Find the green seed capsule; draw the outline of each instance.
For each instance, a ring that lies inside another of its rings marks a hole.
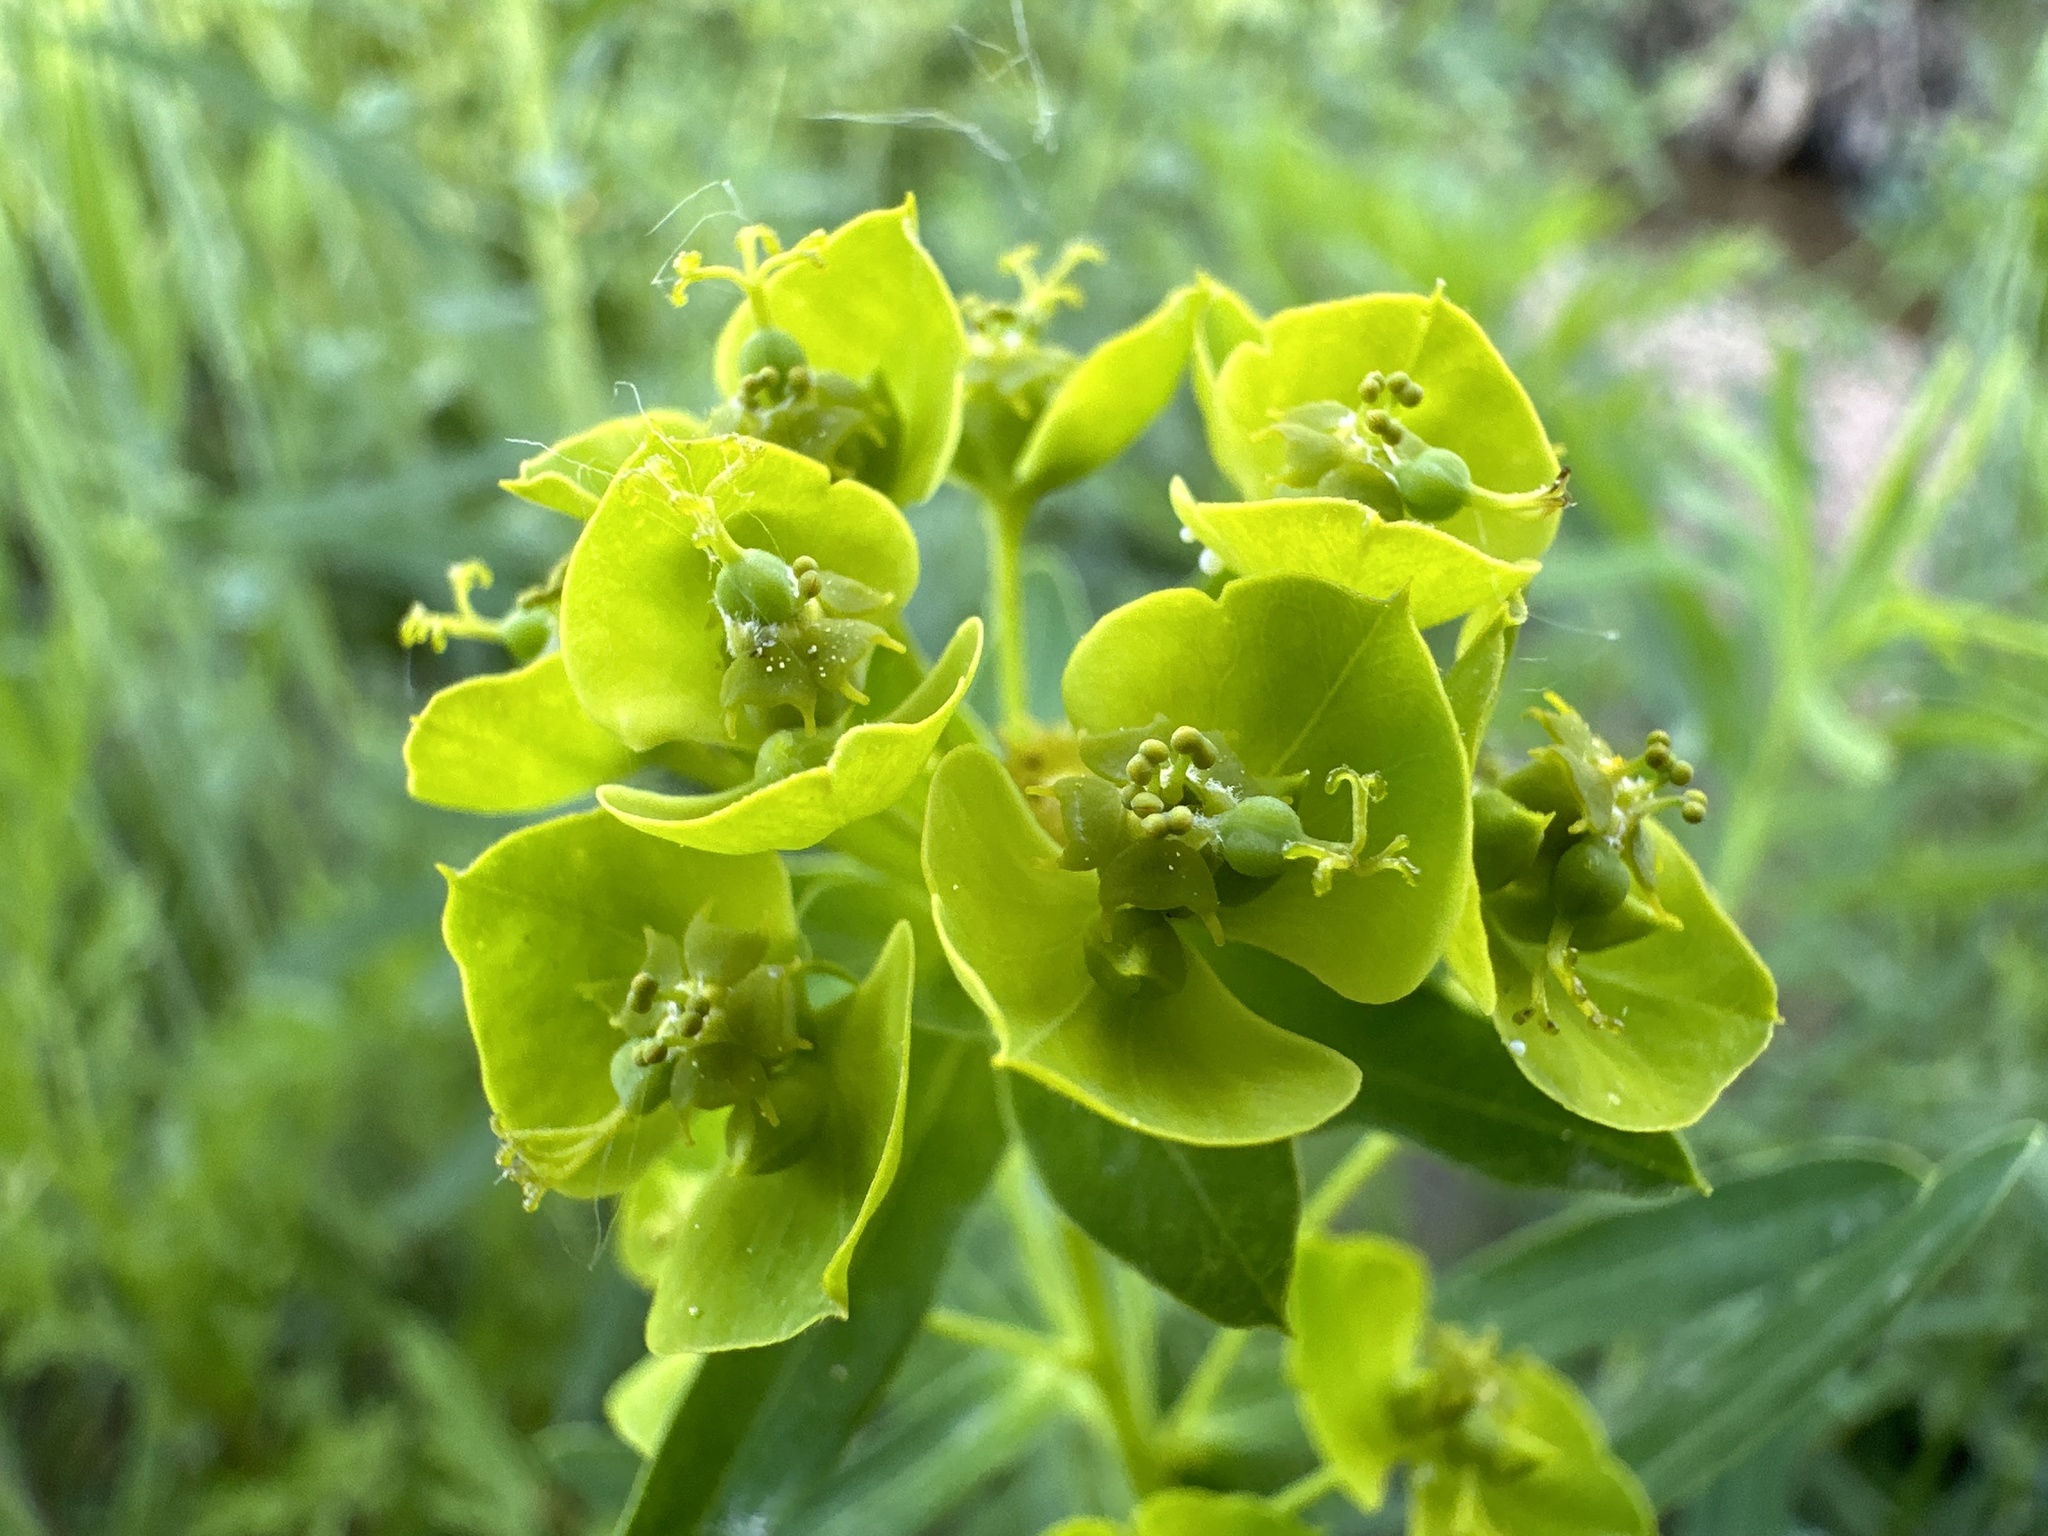
[[[644,1064],[637,1056],[644,1042],[628,1040],[614,1052],[610,1064],[610,1077],[620,1104],[631,1114],[646,1114],[663,1102],[670,1094],[674,1062],[667,1057],[654,1064]]]
[[[807,366],[807,357],[801,344],[786,331],[771,327],[756,331],[743,343],[738,355],[738,370],[742,376],[752,375],[764,368],[772,368],[786,375],[791,369]]]
[[[787,564],[767,550],[745,549],[742,558],[721,567],[714,585],[714,598],[720,610],[731,618],[768,623],[784,623],[793,618],[801,601],[797,577]]]
[[[1472,484],[1469,468],[1461,457],[1447,449],[1432,446],[1395,468],[1394,478],[1411,515],[1421,520],[1434,523],[1444,521],[1462,510],[1469,500]]]
[[[1084,943],[1085,962],[1092,978],[1104,992],[1121,999],[1151,999],[1171,996],[1183,988],[1186,978],[1186,956],[1180,939],[1162,915],[1133,907],[1103,914],[1092,927]]]
[[[1619,852],[1603,838],[1586,838],[1572,844],[1562,853],[1554,870],[1551,884],[1553,904],[1560,915],[1573,920],[1596,918],[1613,912],[1627,899],[1631,886],[1631,876]]]
[[[1488,786],[1474,793],[1472,842],[1474,867],[1482,892],[1506,886],[1527,872],[1537,857],[1550,817],[1528,809],[1497,787]]]
[[[823,1067],[809,1060],[799,1060],[768,1082],[765,1096],[775,1115],[773,1123],[755,1102],[737,1104],[726,1122],[726,1152],[736,1171],[751,1175],[763,1175],[783,1170],[800,1160],[815,1144],[827,1114],[829,1100]]]
[[[1278,876],[1285,869],[1287,848],[1303,839],[1303,827],[1296,812],[1287,802],[1273,796],[1252,796],[1225,813],[1216,823],[1218,845],[1226,863],[1241,874],[1260,879]]]
[[[553,639],[555,628],[553,617],[548,610],[540,608],[520,608],[506,618],[499,631],[500,639],[514,660],[522,665],[538,657]]]

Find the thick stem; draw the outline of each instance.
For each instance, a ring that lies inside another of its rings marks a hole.
[[[1198,1441],[1203,1424],[1240,1359],[1251,1336],[1247,1330],[1220,1329],[1210,1340],[1170,1413],[1165,1428],[1166,1439],[1174,1446],[1186,1446]]]
[[[1385,1133],[1373,1132],[1361,1138],[1341,1162],[1325,1178],[1303,1210],[1301,1224],[1304,1232],[1319,1233],[1336,1217],[1370,1178],[1379,1170],[1398,1148],[1398,1139]]]
[[[988,548],[989,576],[987,603],[991,644],[995,658],[1004,731],[1011,735],[1028,729],[1031,723],[1020,564],[1024,532],[1032,508],[989,498],[984,501]]]
[[[1069,1224],[1062,1231],[1082,1315],[1087,1353],[1085,1368],[1098,1393],[1109,1418],[1130,1484],[1140,1498],[1164,1485],[1164,1471],[1132,1392],[1099,1263],[1087,1237]]]
[[[1312,1506],[1339,1485],[1339,1474],[1333,1466],[1324,1465],[1283,1488],[1273,1495],[1269,1502],[1276,1511],[1285,1514],[1299,1514]]]

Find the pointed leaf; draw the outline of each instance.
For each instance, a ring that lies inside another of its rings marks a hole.
[[[876,487],[900,505],[911,506],[928,498],[941,483],[960,431],[966,338],[952,294],[938,268],[918,238],[915,202],[909,198],[898,208],[864,213],[831,233],[823,247],[821,264],[798,261],[777,271],[765,286],[773,323],[797,338],[815,367],[838,372],[859,383],[879,382],[896,412],[902,434],[891,483]],[[718,341],[715,369],[719,390],[730,395],[739,384],[738,350],[758,327],[751,308],[743,303],[732,315]]]
[[[606,1420],[621,1440],[643,1458],[650,1456],[660,1442],[662,1429],[697,1375],[705,1357],[694,1355],[648,1356],[623,1373],[606,1393],[603,1404]]]
[[[1120,455],[1171,400],[1188,357],[1192,332],[1205,301],[1200,288],[1190,285],[1174,290],[1144,320],[1097,345],[1063,380],[1032,429],[1012,473],[1024,498],[1032,502],[1061,486],[1085,477]]]
[[[585,714],[569,684],[561,653],[553,652],[515,671],[469,678],[438,691],[412,723],[404,745],[408,794],[426,803],[461,810],[490,813],[519,813],[545,809],[587,794],[598,785],[636,771],[643,759]]]
[[[1224,1327],[1283,1327],[1300,1205],[1300,1176],[1290,1142],[1237,1148],[1190,1147],[1124,1129],[1020,1075],[1009,1083],[1018,1128],[1049,1193],[1081,1230],[1176,1298]]]
[[[639,830],[682,844],[728,854],[812,847],[854,821],[883,812],[902,798],[925,766],[974,677],[981,651],[982,627],[979,619],[969,618],[914,692],[884,719],[852,725],[834,741],[827,761],[782,778],[754,782],[720,793],[689,796],[665,794],[612,784],[598,791],[601,805]]]
[[[940,762],[927,803],[923,856],[938,932],[960,982],[987,1017],[1000,1045],[997,1064],[1029,1076],[1131,1129],[1200,1146],[1244,1145],[1273,1141],[1313,1128],[1341,1109],[1356,1089],[1356,1069],[1334,1052],[1274,1027],[1246,1009],[1217,982],[1198,950],[1187,951],[1187,983],[1172,996],[1153,1000],[1113,998],[1096,986],[1087,969],[1082,940],[1100,911],[1095,875],[1058,868],[1057,852],[1000,762],[978,748],[958,748]]]
[[[1109,614],[1084,637],[1069,662],[1062,687],[1069,718],[1084,733],[1148,726],[1159,718],[1222,733],[1250,771],[1261,776],[1310,775],[1295,804],[1310,835],[1342,841],[1352,832],[1348,796],[1325,792],[1328,773],[1340,767],[1383,776],[1386,793],[1370,807],[1367,853],[1405,836],[1405,855],[1420,871],[1412,886],[1391,871],[1338,877],[1319,897],[1301,860],[1264,892],[1221,912],[1225,934],[1295,960],[1345,996],[1374,1003],[1413,991],[1446,949],[1464,891],[1470,837],[1466,758],[1434,663],[1400,600],[1377,603],[1320,580],[1292,575],[1233,580],[1216,601],[1188,588],[1152,593]]]
[[[771,954],[793,956],[797,934],[786,872],[773,855],[734,860],[677,848],[627,829],[599,810],[524,828],[493,845],[463,872],[450,872],[443,935],[459,969],[486,1097],[514,1150],[533,1140],[538,1158],[556,1159],[551,1186],[584,1197],[623,1189],[676,1135],[673,1115],[622,1116],[609,1062],[623,1038],[585,987],[623,986],[642,963],[646,928],[680,936],[700,909],[727,926],[761,929],[770,935]]]
[[[1401,416],[1425,440],[1464,457],[1476,485],[1505,494],[1528,492],[1556,480],[1560,466],[1528,396],[1472,317],[1439,294],[1429,297],[1399,294],[1368,295],[1282,311],[1265,322],[1259,341],[1237,347],[1219,367],[1209,419],[1212,455],[1249,501],[1269,496],[1282,451],[1279,441],[1263,434],[1275,417],[1300,405],[1326,400],[1355,405],[1361,381],[1369,371],[1406,371],[1426,392],[1423,404]],[[1505,561],[1539,556],[1555,536],[1558,513],[1533,516],[1468,508],[1442,525],[1444,531]]]
[[[1831,1255],[1914,1200],[1921,1182],[1898,1161],[1872,1155],[1807,1162],[1720,1186],[1709,1199],[1681,1199],[1643,1209],[1570,1212],[1522,1231],[1471,1256],[1444,1278],[1440,1309],[1448,1318],[1499,1330],[1504,1340],[1553,1358],[1627,1334],[1645,1336],[1678,1325],[1733,1296],[1788,1277]]]
[[[1169,489],[1174,512],[1199,542],[1215,552],[1227,570],[1242,576],[1290,574],[1322,577],[1369,598],[1386,599],[1406,590],[1415,624],[1425,629],[1482,608],[1491,608],[1520,593],[1540,568],[1533,560],[1502,561],[1430,524],[1407,520],[1388,522],[1363,504],[1343,498],[1295,497],[1239,502],[1201,503],[1178,477]]]
[[[719,693],[727,663],[724,636],[712,598],[714,572],[710,557],[692,541],[697,527],[675,490],[708,497],[724,525],[742,547],[767,549],[788,560],[808,554],[823,568],[891,596],[890,612],[898,611],[917,585],[917,544],[901,514],[880,494],[852,480],[833,483],[823,465],[785,449],[743,438],[725,437],[677,443],[650,441],[621,469],[571,554],[561,607],[562,650],[576,695],[592,718],[641,751],[671,740],[727,741]]]
[[[1246,946],[1231,945],[1214,957],[1218,975],[1241,997],[1257,1000],[1275,1021],[1345,1053],[1362,1071],[1361,1089],[1342,1119],[1386,1130],[1508,1184],[1646,1195],[1707,1188],[1683,1140],[1672,1133],[1626,1133],[1578,1117],[1536,1090],[1512,1067],[1490,1026],[1426,987],[1393,1004],[1375,1007],[1347,1002],[1299,968]]]
[[[1645,1131],[1678,1129],[1698,1121],[1725,1088],[1768,1044],[1778,1019],[1776,984],[1755,951],[1715,901],[1678,839],[1652,822],[1646,828],[1656,852],[1659,897],[1683,927],[1580,955],[1578,970],[1596,1004],[1623,1024],[1619,1030],[1598,1029],[1567,1009],[1558,1009],[1556,1034],[1514,1019],[1529,1004],[1533,976],[1544,963],[1544,946],[1515,938],[1489,917],[1489,931],[1497,988],[1495,1026],[1529,1081],[1576,1113],[1619,1129]]]
[[[677,442],[698,436],[703,424],[686,412],[659,407],[606,421],[563,440],[522,461],[517,475],[499,482],[501,488],[528,501],[578,519],[589,518],[619,468],[652,436]]]
[[[647,1321],[648,1348],[659,1355],[756,1347],[791,1337],[826,1316],[847,1316],[849,1270],[858,1243],[894,1179],[901,1150],[908,1075],[914,958],[910,925],[898,923],[875,966],[842,1013],[821,1019],[814,1049],[830,1083],[830,1107],[816,1143],[798,1162],[778,1172],[749,1175],[727,1167],[706,1182],[689,1204],[687,1222],[669,1248]]]
[[[1912,1204],[1852,1242],[1756,1314],[1756,1325],[1726,1338],[1713,1353],[1690,1362],[1683,1376],[1664,1383],[1617,1434],[1617,1443],[1662,1505],[1684,1499],[1798,1417],[1827,1377],[1868,1350],[1888,1323],[1962,1254],[2011,1190],[2043,1141],[2042,1126],[2030,1123],[2002,1131],[1946,1161]]]

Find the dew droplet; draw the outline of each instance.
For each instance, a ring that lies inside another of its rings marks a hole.
[[[1607,1100],[1610,1105],[1618,1105],[1622,1102],[1621,1097],[1617,1092],[1609,1091],[1606,1096]]]
[[[701,1307],[694,1305],[687,1307],[687,1312],[690,1317],[695,1318],[701,1316]]]
[[[1518,1058],[1523,1057],[1526,1053],[1527,1047],[1525,1041],[1517,1039],[1508,1042],[1508,1048],[1512,1055]]]

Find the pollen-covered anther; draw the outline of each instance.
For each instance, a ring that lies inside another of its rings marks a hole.
[[[1164,812],[1166,808],[1164,801],[1156,794],[1148,790],[1138,792],[1131,797],[1129,804],[1133,813],[1143,818]]]
[[[1163,838],[1171,829],[1169,820],[1164,812],[1155,812],[1143,816],[1141,824],[1144,835],[1149,838]]]
[[[1175,835],[1185,835],[1193,830],[1195,817],[1192,808],[1184,804],[1178,804],[1163,812],[1167,833]]]
[[[1400,384],[1392,387],[1392,392],[1403,407],[1413,409],[1421,405],[1426,395],[1422,386],[1411,379],[1403,377]]]
[[[1377,369],[1366,375],[1360,384],[1358,391],[1361,402],[1369,406],[1376,404],[1385,388],[1387,382],[1385,376]]]
[[[1368,410],[1363,418],[1363,423],[1368,430],[1388,441],[1393,441],[1399,437],[1401,429],[1390,414],[1383,409]]]
[[[1670,748],[1665,744],[1652,742],[1646,746],[1643,758],[1645,765],[1660,773],[1666,771],[1674,761]]]
[[[1681,802],[1681,816],[1688,824],[1697,825],[1703,822],[1706,818],[1708,807],[1707,797],[1703,791],[1695,789],[1687,791]]]
[[[1125,776],[1133,786],[1142,786],[1151,784],[1157,770],[1157,764],[1150,756],[1140,753],[1132,756],[1125,766]]]
[[[630,1011],[636,1014],[643,1014],[649,1011],[659,991],[659,979],[650,973],[643,971],[636,974],[629,985],[627,1001]]]
[[[1137,751],[1156,765],[1164,765],[1169,761],[1172,753],[1167,743],[1156,738],[1147,738],[1140,743]]]

